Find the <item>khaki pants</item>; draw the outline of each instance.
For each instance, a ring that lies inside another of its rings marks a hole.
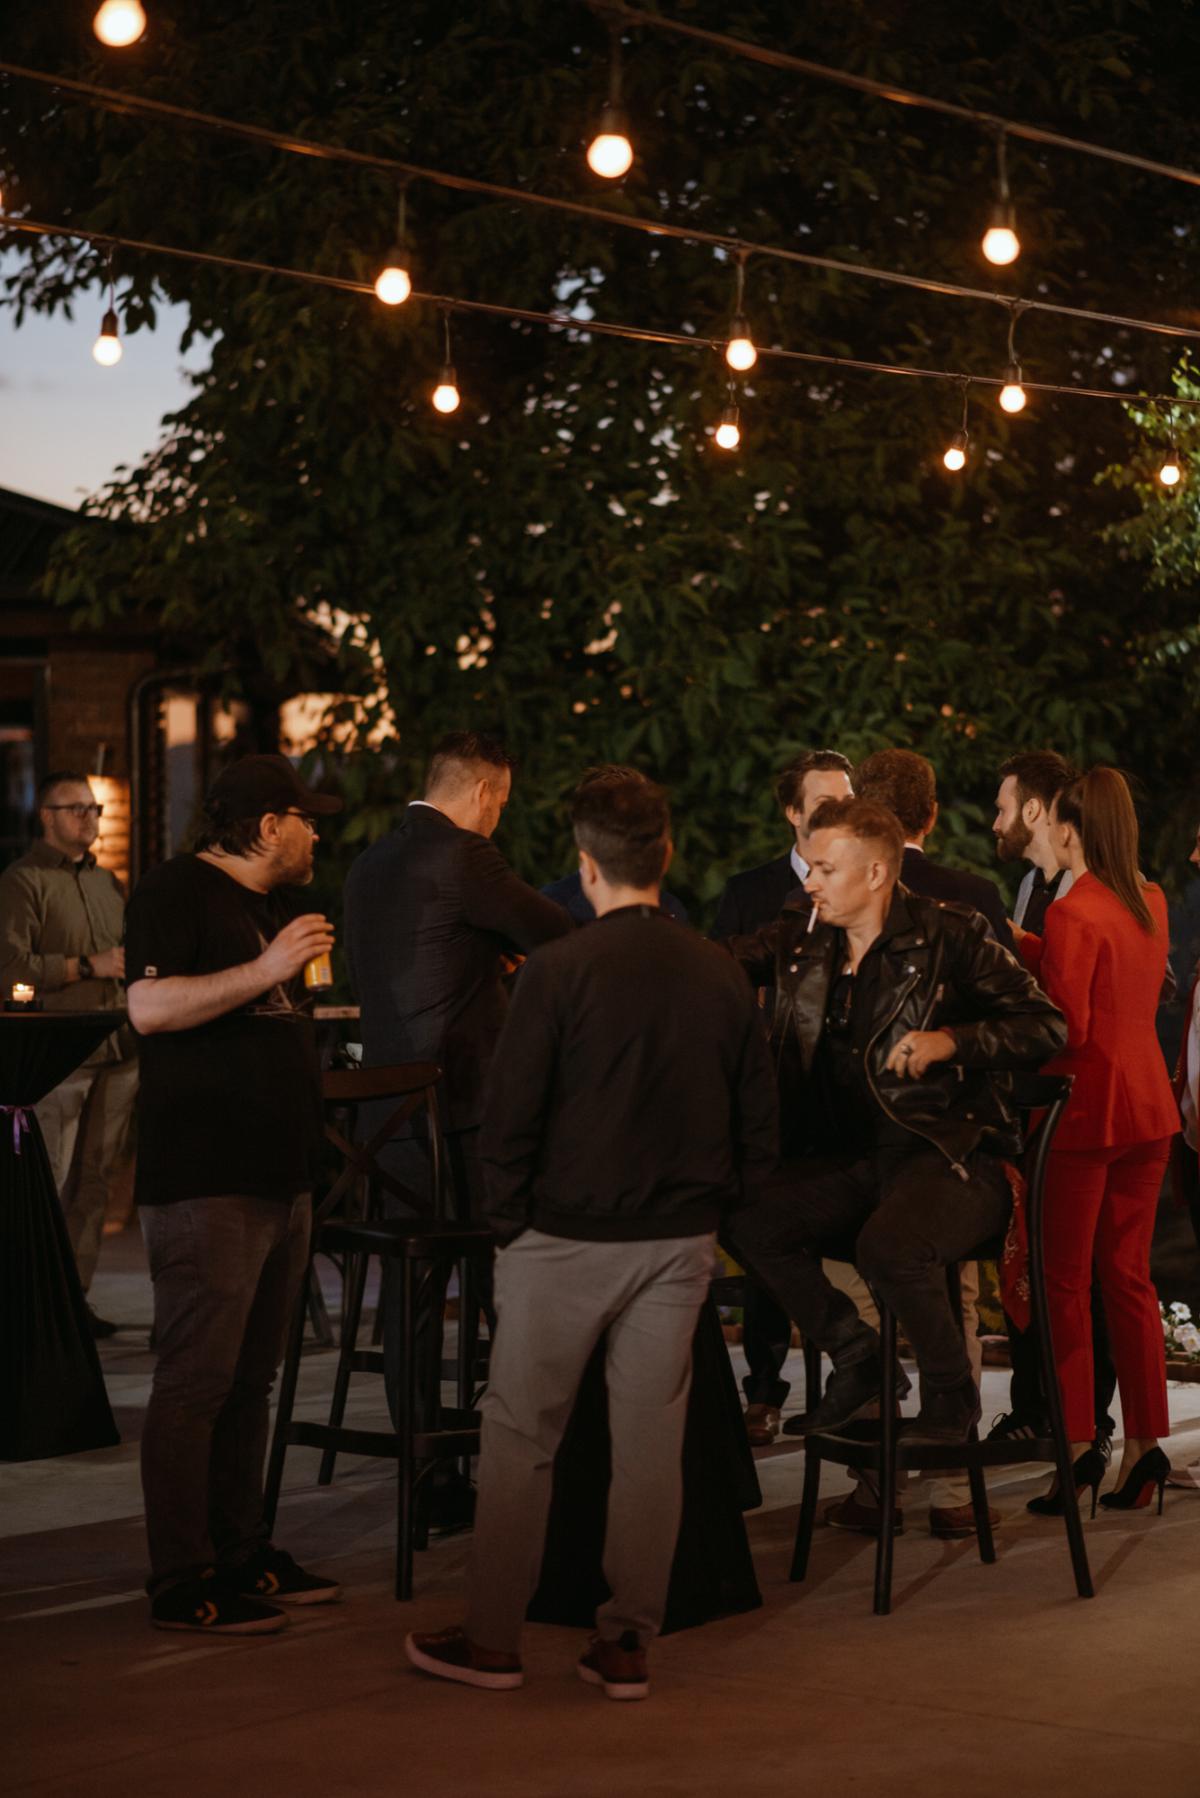
[[[129,1150],[132,1111],[137,1089],[138,1067],[137,1058],[83,1064],[35,1106],[60,1199],[83,1290],[89,1290],[98,1258],[110,1186]]]
[[[585,1369],[598,1340],[607,1333],[606,1366],[612,1460],[603,1566],[612,1597],[597,1612],[598,1633],[609,1641],[632,1629],[643,1647],[661,1626],[682,1508],[682,1450],[696,1323],[715,1266],[715,1238],[711,1235],[653,1241],[599,1242],[559,1238],[529,1228],[496,1257],[494,1294],[498,1320],[483,1413],[478,1499],[470,1564],[466,1633],[479,1647],[516,1653],[526,1609],[538,1581],[550,1501],[553,1463]]]

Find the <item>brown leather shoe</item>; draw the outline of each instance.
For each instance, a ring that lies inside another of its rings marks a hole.
[[[469,1639],[461,1627],[456,1626],[439,1632],[411,1632],[404,1638],[407,1657],[413,1666],[433,1676],[489,1690],[506,1690],[520,1688],[524,1678],[521,1661],[516,1654],[483,1649]]]
[[[863,1504],[855,1493],[842,1500],[836,1502],[827,1507],[823,1520],[827,1526],[874,1536],[879,1536],[882,1510],[876,1505]],[[903,1534],[904,1522],[902,1510],[896,1506],[894,1513],[893,1535]]]
[[[956,1539],[973,1537],[976,1533],[973,1509],[970,1504],[952,1507],[931,1507],[929,1513],[930,1533],[938,1539]],[[1000,1514],[989,1506],[988,1516],[993,1529],[1001,1522]]]
[[[649,1689],[646,1650],[639,1646],[637,1635],[630,1629],[615,1642],[594,1636],[587,1651],[577,1662],[577,1674],[586,1683],[603,1686],[607,1698],[619,1701],[639,1700],[648,1697]]]
[[[748,1404],[744,1413],[748,1439],[752,1447],[769,1446],[775,1442],[780,1430],[781,1414],[779,1407],[763,1403]]]

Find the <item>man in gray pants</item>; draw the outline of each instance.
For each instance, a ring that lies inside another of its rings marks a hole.
[[[586,1365],[599,1339],[605,1338],[612,1457],[604,1567],[612,1596],[597,1614],[598,1633],[578,1663],[579,1675],[618,1700],[647,1695],[646,1647],[661,1626],[682,1501],[682,1447],[695,1326],[713,1268],[716,1229],[723,1212],[772,1170],[778,1145],[775,1088],[756,1005],[747,982],[727,956],[659,909],[659,887],[671,854],[669,810],[661,788],[634,778],[622,783],[586,783],[575,793],[573,821],[584,890],[599,921],[537,950],[522,973],[489,1077],[483,1125],[486,1214],[503,1241],[494,1279],[498,1325],[485,1400],[478,1499],[465,1626],[407,1636],[408,1659],[426,1673],[479,1687],[504,1690],[523,1684],[519,1636],[541,1562],[555,1457]]]

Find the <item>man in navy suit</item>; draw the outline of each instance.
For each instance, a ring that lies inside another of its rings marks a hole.
[[[753,933],[777,919],[789,894],[807,878],[809,865],[803,854],[809,816],[824,799],[851,796],[851,762],[834,750],[818,749],[801,753],[780,773],[775,784],[775,796],[795,838],[788,852],[767,863],[731,876],[719,903],[713,935],[718,939]],[[743,1346],[749,1370],[743,1381],[748,1437],[753,1446],[770,1446],[779,1431],[782,1405],[790,1388],[780,1375],[791,1344],[791,1319],[758,1281],[747,1275],[743,1329]],[[768,1002],[772,994],[765,988],[761,996]]]
[[[564,908],[576,924],[592,923],[597,915],[591,901],[583,887],[580,868],[576,870],[541,888],[541,895]],[[629,782],[648,784],[646,776],[631,766],[614,764],[599,764],[586,769],[576,785],[574,798],[588,786],[622,787]],[[661,909],[678,922],[687,924],[689,920],[687,910],[679,899],[664,888],[660,894]]]

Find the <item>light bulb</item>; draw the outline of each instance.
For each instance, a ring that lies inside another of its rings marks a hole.
[[[374,289],[376,295],[385,305],[396,306],[406,302],[412,291],[412,282],[407,266],[407,259],[401,250],[392,251],[388,263],[376,278]]]
[[[751,338],[748,323],[745,317],[740,314],[733,319],[730,329],[730,337],[725,348],[725,358],[730,368],[743,373],[753,367],[757,360],[757,350]]]
[[[1020,366],[1012,362],[1006,370],[1005,384],[999,396],[999,403],[1002,409],[1011,414],[1017,414],[1024,409],[1027,397],[1023,387]]]
[[[1176,454],[1172,449],[1157,473],[1160,483],[1167,487],[1172,487],[1180,482],[1182,471]]]
[[[447,414],[453,413],[460,405],[460,395],[457,385],[455,368],[447,363],[442,369],[439,383],[432,393],[432,404],[440,413]]]
[[[146,28],[146,16],[140,0],[105,0],[93,17],[93,31],[101,42],[110,47],[128,47],[140,39]]]
[[[966,464],[967,458],[967,435],[965,431],[959,430],[943,454],[943,462],[946,469],[952,472],[957,472],[962,470]]]
[[[993,210],[991,222],[982,239],[983,254],[989,262],[1001,266],[1012,263],[1020,254],[1021,246],[1015,227],[1015,210],[1009,203],[1000,202]]]
[[[715,435],[716,444],[723,449],[728,450],[736,449],[740,442],[740,432],[738,408],[731,404],[723,410]]]
[[[111,308],[104,314],[99,335],[92,348],[93,359],[99,364],[106,367],[113,366],[121,360],[123,350],[119,335],[118,319],[115,310]]]
[[[587,161],[594,173],[608,180],[618,180],[627,173],[633,162],[633,149],[629,138],[626,118],[620,108],[609,102],[602,110],[596,132],[587,149]]]

